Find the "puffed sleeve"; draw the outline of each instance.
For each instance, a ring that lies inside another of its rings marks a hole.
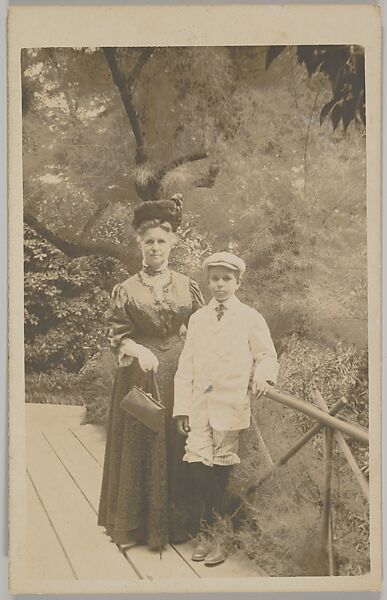
[[[135,328],[128,311],[128,297],[126,292],[121,284],[117,284],[112,290],[111,299],[111,304],[109,310],[105,313],[105,317],[108,322],[108,337],[112,351],[117,355],[124,339],[130,339],[134,332]]]
[[[195,312],[200,308],[204,306],[205,302],[197,282],[192,279],[190,279],[189,286],[192,302],[192,312]]]
[[[254,361],[254,380],[262,379],[276,383],[279,367],[277,360],[277,356],[276,352],[267,323],[262,315],[253,309],[250,314],[250,330],[249,341],[252,354]]]

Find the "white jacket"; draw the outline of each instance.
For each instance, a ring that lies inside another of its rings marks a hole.
[[[175,380],[174,405],[173,416],[188,415],[192,424],[198,411],[203,411],[203,406],[207,407],[208,421],[212,428],[221,431],[245,429],[250,426],[250,396],[248,392],[248,385],[253,366],[254,366],[254,379],[262,379],[276,383],[278,371],[277,355],[265,320],[256,310],[240,302],[237,297],[233,296],[224,303],[226,309],[222,318],[218,321],[215,309],[218,303],[215,299],[192,315],[189,322],[185,345],[180,358]]]

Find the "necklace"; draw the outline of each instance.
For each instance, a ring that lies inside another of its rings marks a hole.
[[[161,286],[161,288],[148,282],[144,279],[143,272],[141,271],[137,273],[138,278],[142,285],[150,289],[154,297],[154,305],[162,305],[166,300],[166,293],[171,284],[173,280],[171,271],[169,271],[169,277],[166,283]],[[152,277],[152,281],[157,282],[159,278],[157,277]]]

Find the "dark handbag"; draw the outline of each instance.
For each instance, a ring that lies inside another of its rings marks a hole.
[[[120,408],[139,421],[144,425],[156,433],[161,431],[164,421],[164,416],[165,408],[160,399],[157,384],[153,375],[153,383],[156,391],[157,399],[154,398],[152,394],[146,392],[137,386],[133,386],[120,403]]]

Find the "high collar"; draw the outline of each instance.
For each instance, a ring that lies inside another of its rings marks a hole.
[[[165,273],[168,269],[168,262],[166,261],[158,268],[157,269],[147,265],[143,262],[142,267],[142,271],[149,276],[154,276],[159,275]]]

